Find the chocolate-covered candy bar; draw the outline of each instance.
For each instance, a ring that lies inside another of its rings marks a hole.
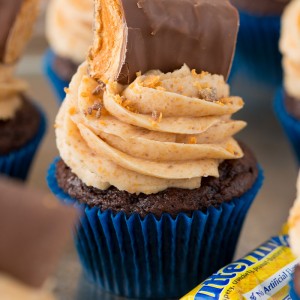
[[[77,219],[77,213],[75,209],[60,205],[50,194],[26,187],[19,183],[0,177],[0,272],[7,274],[33,287],[40,287],[48,277],[54,270],[66,243],[69,239],[72,227]]]
[[[95,0],[96,16],[94,42],[88,59],[90,76],[100,81],[117,80],[121,83],[129,83],[134,79],[138,71],[145,72],[152,69],[158,69],[164,72],[173,71],[181,67],[184,63],[199,72],[203,70],[216,74],[222,74],[227,79],[230,70],[234,53],[239,22],[238,13],[228,0]]]

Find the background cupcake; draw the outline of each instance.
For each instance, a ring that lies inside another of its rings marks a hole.
[[[282,61],[284,73],[284,86],[278,90],[275,101],[275,112],[284,130],[292,145],[299,164],[300,162],[300,82],[300,30],[299,26],[300,8],[300,0],[294,0],[289,4],[284,13],[282,19],[282,29],[280,43],[280,48],[283,55],[283,61]]]
[[[0,37],[0,173],[15,177],[22,179],[26,178],[33,158],[45,131],[45,117],[39,108],[35,106],[29,98],[24,94],[27,89],[27,84],[23,80],[16,78],[14,74],[15,64],[22,54],[26,44],[30,37],[35,20],[37,16],[39,3],[38,0],[27,0],[29,1],[9,2],[1,2],[0,7],[0,17],[3,22]]]
[[[236,52],[236,56],[234,61],[232,78],[238,72],[244,73],[250,78],[267,85],[274,86],[280,84],[282,79],[281,56],[278,48],[278,44],[280,32],[280,20],[281,14],[284,8],[291,0],[264,0],[260,1],[238,0],[230,0],[239,9],[240,17],[240,28],[239,32]]]
[[[44,70],[57,95],[60,102],[64,99],[65,95],[64,88],[68,86],[73,75],[76,71],[79,64],[83,62],[87,54],[88,49],[91,43],[92,37],[93,4],[93,0],[51,0],[49,4],[46,19],[46,33],[50,47],[44,58]]]
[[[203,68],[227,76],[230,68],[235,42],[238,20],[236,11],[226,0],[198,1],[172,2],[151,1],[132,6],[125,1],[112,8],[106,1],[96,1],[94,45],[86,63],[81,66],[73,78],[56,120],[57,145],[61,156],[49,169],[48,184],[54,194],[60,199],[81,208],[85,212],[78,227],[75,242],[87,277],[106,290],[124,296],[140,298],[177,298],[183,295],[197,283],[231,260],[245,216],[262,182],[262,174],[251,151],[240,145],[231,137],[246,125],[243,121],[233,121],[230,116],[243,107],[242,98],[230,96],[229,89],[222,75],[212,75],[206,72],[197,72],[182,63],[187,62],[199,70]],[[224,47],[216,47],[215,41],[222,41],[225,35],[229,41]],[[172,14],[163,25],[156,17],[163,17]],[[149,71],[151,66],[157,70],[135,75],[138,70]],[[182,49],[175,51],[174,45],[181,41]],[[220,55],[215,57],[210,49],[218,50]],[[208,22],[213,14],[215,27]],[[186,32],[178,33],[177,28],[185,28]],[[202,36],[195,43],[193,36]],[[209,30],[212,35],[202,35]],[[155,58],[150,53],[160,53]],[[167,68],[172,68],[173,72],[167,73]],[[182,11],[187,15],[182,19]],[[126,84],[119,84],[115,79]]]

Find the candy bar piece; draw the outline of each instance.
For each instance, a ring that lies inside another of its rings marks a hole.
[[[28,41],[31,36],[33,29],[34,24],[37,17],[38,16],[39,0],[0,0],[0,63],[4,63],[8,64],[13,63],[21,56]]]
[[[75,209],[61,205],[58,201],[49,194],[41,191],[26,187],[19,183],[0,177],[0,272],[4,273],[32,287],[40,287],[54,270],[62,252],[71,235],[71,230],[77,219],[77,213]]]
[[[95,23],[94,42],[88,58],[90,75],[98,81],[117,80],[121,83],[130,83],[135,77],[138,71],[144,72],[154,69],[158,69],[165,73],[180,68],[185,62],[190,68],[194,68],[199,72],[203,70],[216,74],[222,74],[227,79],[230,70],[235,49],[239,20],[237,10],[226,0],[95,0]]]

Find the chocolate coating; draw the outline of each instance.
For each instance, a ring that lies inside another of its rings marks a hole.
[[[3,62],[4,56],[5,56],[6,44],[11,28],[12,28],[24,0],[11,0],[13,1],[5,0],[0,0],[0,29],[1,27],[0,34],[0,62]]]
[[[0,177],[0,272],[6,273],[28,285],[39,288],[54,270],[67,242],[71,236],[71,230],[77,219],[77,213],[74,208],[63,206],[50,194],[34,189],[26,187],[19,183]]]
[[[221,74],[227,79],[231,66],[236,44],[236,40],[239,23],[238,11],[232,6],[228,0],[119,0],[123,11],[123,17],[115,13],[119,18],[119,23],[125,22],[125,32],[127,28],[127,37],[123,34],[121,50],[120,66],[122,70],[116,75],[112,69],[113,62],[119,57],[101,57],[101,47],[107,46],[116,47],[117,42],[108,40],[102,44],[94,37],[94,46],[89,57],[90,61],[89,67],[91,76],[97,79],[118,79],[119,83],[128,84],[134,80],[138,71],[145,72],[156,68],[164,72],[170,72],[180,68],[183,64],[187,64],[190,68],[195,69],[199,72],[204,70],[214,74]],[[106,36],[111,33],[113,26],[120,27],[111,20],[117,16],[103,16],[99,22],[108,21],[101,34],[96,31],[96,35]],[[106,60],[111,60],[100,72],[99,66]],[[97,0],[100,4],[95,9],[102,9],[101,0]]]
[[[255,14],[264,16],[265,15],[281,15],[285,7],[290,1],[291,0],[259,0],[261,1],[255,0],[230,0],[232,3],[234,5],[239,9],[243,11]]]
[[[15,117],[6,121],[0,120],[0,155],[4,155],[12,151],[16,150],[20,148],[32,139],[36,134],[39,128],[41,120],[40,112],[36,108],[24,95],[22,99],[23,103],[22,106],[16,113]]]
[[[70,169],[62,160],[58,162],[56,172],[58,184],[62,189],[72,197],[77,199],[80,203],[85,203],[92,207],[97,206],[104,210],[110,209],[115,212],[123,211],[128,215],[132,213],[137,213],[143,217],[151,213],[158,217],[165,212],[169,213],[174,217],[181,212],[187,213],[189,215],[196,210],[206,211],[209,206],[219,207],[221,203],[230,201],[235,197],[239,197],[251,188],[257,177],[258,173],[257,161],[249,149],[243,146],[245,153],[243,158],[235,160],[225,160],[219,167],[220,178],[209,177],[202,179],[202,183],[200,188],[191,190],[171,188],[156,194],[144,195],[146,194],[131,194],[125,191],[121,191],[114,187],[111,187],[105,191],[91,187],[86,186]]]
[[[297,99],[291,96],[285,92],[284,95],[284,101],[285,107],[288,113],[292,116],[298,120],[300,120],[300,99]]]

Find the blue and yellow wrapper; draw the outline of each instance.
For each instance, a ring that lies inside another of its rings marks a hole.
[[[40,108],[38,108],[40,115],[41,119],[38,131],[34,137],[25,145],[19,149],[11,152],[5,155],[0,155],[0,173],[10,177],[13,177],[22,180],[26,180],[30,170],[33,160],[44,135],[46,130],[46,119],[45,115]]]
[[[235,76],[240,72],[247,75],[251,79],[272,87],[275,87],[282,83],[282,75],[281,56],[278,45],[279,41],[281,23],[280,16],[256,16],[240,10],[240,26],[237,43],[236,52],[233,64],[233,73],[231,77]]]
[[[297,159],[299,166],[300,164],[300,121],[295,118],[288,113],[285,107],[284,102],[284,90],[285,89],[281,88],[276,92],[274,103],[274,108],[275,114],[281,125],[289,141],[292,146],[294,153]]]
[[[245,299],[254,300],[277,299],[291,299],[289,285],[296,265],[300,260],[295,258],[289,246],[288,235],[283,235],[274,237],[269,240],[243,258],[219,270],[203,282],[180,300],[196,300],[200,299],[204,300],[227,299]]]
[[[54,91],[57,98],[58,104],[62,104],[61,103],[65,98],[66,94],[65,93],[65,88],[69,86],[69,82],[67,81],[62,80],[56,73],[53,69],[52,64],[53,66],[54,57],[55,57],[53,52],[51,51],[53,50],[48,49],[48,50],[45,54],[43,60],[43,70],[45,75],[52,87]]]
[[[92,208],[84,204],[80,204],[62,191],[57,184],[55,176],[56,160],[50,167],[47,179],[49,187],[56,197],[67,204],[71,204],[83,211],[80,225],[76,227],[75,243],[85,273],[88,278],[104,290],[123,296],[135,298],[151,298],[155,299],[164,298],[179,298],[199,282],[223,266],[232,261],[238,238],[241,229],[247,212],[263,182],[262,169],[252,188],[242,196],[222,205],[218,208],[210,207],[207,212],[195,211],[191,216],[181,213],[175,218],[165,212],[159,219],[150,213],[144,219],[135,213],[127,216],[124,212],[114,213],[110,210],[102,211],[96,207]]]

